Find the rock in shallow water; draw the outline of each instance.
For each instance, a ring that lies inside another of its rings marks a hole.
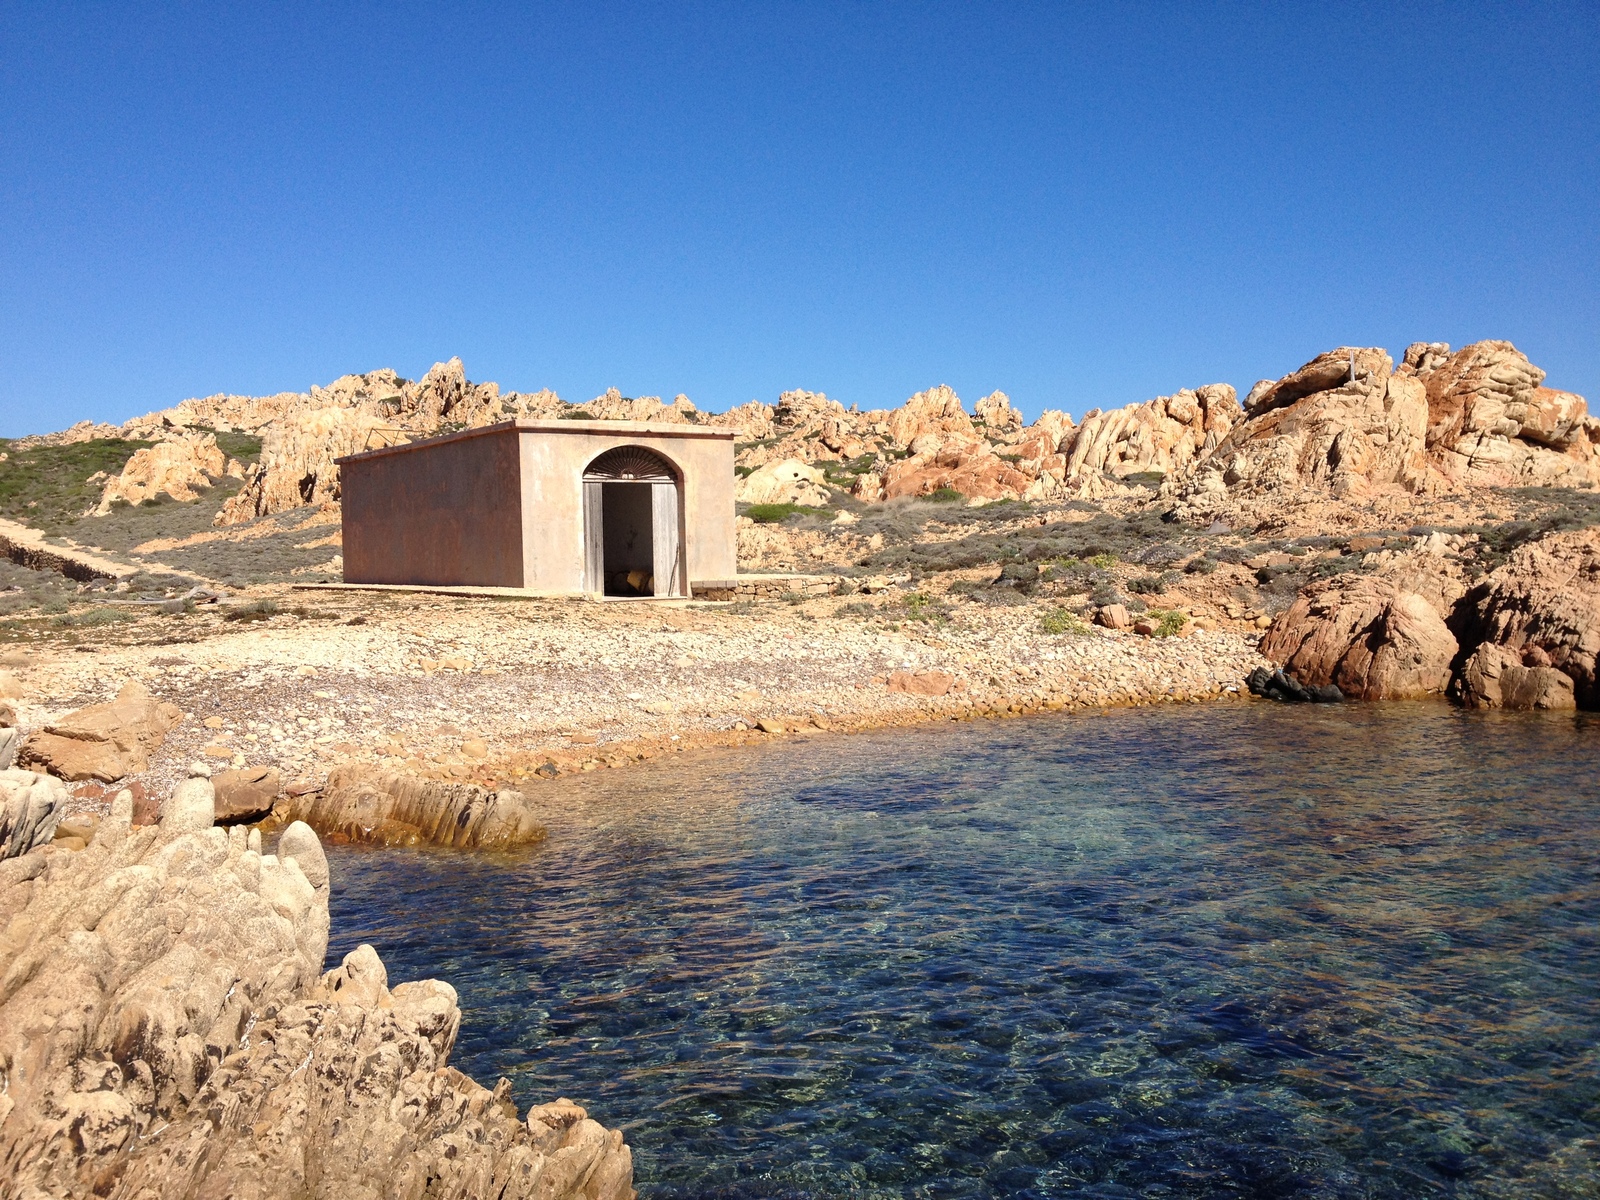
[[[1268,699],[1292,702],[1339,703],[1344,700],[1344,693],[1335,685],[1329,684],[1307,687],[1281,669],[1274,670],[1264,667],[1257,667],[1246,679],[1247,688],[1252,694]]]

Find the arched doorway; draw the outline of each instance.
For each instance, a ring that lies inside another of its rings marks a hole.
[[[641,446],[623,446],[601,453],[583,472],[583,495],[586,592],[610,596],[683,596],[683,563],[679,474],[664,457]]]

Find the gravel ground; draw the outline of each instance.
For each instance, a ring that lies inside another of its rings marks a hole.
[[[106,631],[78,631],[68,640],[42,637],[3,660],[23,693],[17,709],[25,731],[113,694],[128,679],[137,679],[187,714],[137,781],[152,796],[163,795],[196,758],[215,766],[270,765],[304,786],[315,786],[333,765],[355,759],[426,777],[536,788],[566,772],[612,767],[693,747],[734,745],[805,730],[850,730],[923,721],[1057,709],[1239,696],[1244,676],[1258,663],[1253,629],[1211,629],[1167,640],[1101,630],[1053,635],[1041,631],[1038,606],[995,607],[958,602],[937,620],[894,619],[893,596],[879,598],[881,615],[836,615],[838,600],[744,606],[671,602],[614,604],[279,592],[279,613],[255,622],[226,621],[218,610],[150,617]],[[957,677],[950,694],[932,698],[891,691],[884,681],[895,671],[943,671]],[[104,802],[93,786],[80,788],[85,806]]]

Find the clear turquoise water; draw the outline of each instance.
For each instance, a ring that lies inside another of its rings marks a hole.
[[[436,975],[458,987],[465,1015],[455,1063],[484,1082],[509,1075],[522,1105],[565,1094],[628,1135],[645,1196],[1409,1197],[1413,1196],[1600,1196],[1600,798],[1600,719],[1466,713],[1428,705],[1308,707],[1243,704],[1041,718],[795,743],[553,784],[591,808],[597,824],[558,832],[544,848],[514,856],[336,850],[332,961],[363,940],[378,946],[394,980]]]

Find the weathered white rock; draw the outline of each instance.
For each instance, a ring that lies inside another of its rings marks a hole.
[[[319,861],[301,829],[289,840],[295,855],[262,856],[244,830],[131,828],[132,795],[124,791],[86,849],[75,852],[40,850],[0,862],[0,1058],[7,1086],[0,1096],[0,1178],[7,1195],[86,1199],[98,1195],[194,1200],[216,1196],[328,1198],[407,1196],[624,1200],[631,1197],[631,1157],[621,1139],[565,1100],[536,1108],[520,1122],[505,1084],[491,1092],[447,1065],[461,1019],[453,988],[433,980],[388,987],[387,971],[370,946],[352,952],[341,967],[318,976],[326,944],[327,899],[310,884],[300,863]]]
[[[162,807],[160,826],[171,834],[202,831],[212,828],[215,820],[215,791],[209,779],[192,777],[179,783]]]
[[[50,842],[70,796],[60,781],[49,776],[18,769],[2,769],[0,773],[0,860],[15,858]]]
[[[796,504],[819,507],[828,504],[831,498],[824,472],[794,458],[765,464],[739,481],[735,490],[735,499],[742,503],[757,504]]]
[[[131,506],[165,493],[177,501],[194,501],[197,497],[197,489],[206,489],[225,474],[226,460],[212,433],[174,431],[154,446],[137,450],[126,463],[121,473],[106,483],[94,515],[105,515],[118,500]]]

